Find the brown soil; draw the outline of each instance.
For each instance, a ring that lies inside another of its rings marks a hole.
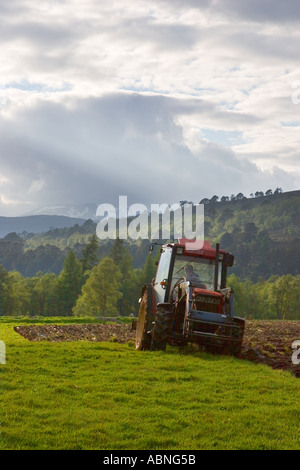
[[[242,358],[269,365],[275,369],[279,369],[290,370],[298,376],[300,369],[292,364],[291,358],[293,351],[291,347],[292,343],[296,340],[300,340],[300,321],[247,321],[246,326],[243,343]]]
[[[292,364],[291,358],[293,350],[291,348],[293,341],[300,340],[300,322],[294,321],[247,321],[245,331],[241,358],[259,363],[263,363],[268,365],[275,369],[289,370],[298,375],[299,371],[299,367]],[[113,341],[121,343],[126,343],[130,341],[135,341],[135,332],[131,325],[119,323],[112,324],[81,324],[59,325],[35,325],[14,327],[15,331],[31,341],[49,341],[53,342],[70,341]]]
[[[131,325],[120,323],[116,323],[112,324],[81,324],[59,325],[35,325],[14,327],[14,330],[30,341],[49,341],[54,342],[77,341],[92,341],[96,342],[105,341],[112,341],[121,343],[125,343],[131,340],[135,340],[135,331],[132,330]]]

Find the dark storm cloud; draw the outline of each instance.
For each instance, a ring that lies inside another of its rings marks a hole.
[[[219,123],[226,127],[226,124],[230,126],[248,125],[249,126],[262,122],[262,117],[248,113],[238,112],[233,110],[227,111],[222,110],[219,105],[214,104],[204,99],[195,98],[195,99],[188,98],[184,99],[176,99],[168,98],[168,109],[174,113],[174,115],[179,114],[190,115],[203,113],[206,119],[208,116],[215,121],[216,127]]]
[[[205,8],[211,6],[211,0],[159,0],[159,3],[175,5],[176,7],[180,7],[182,8],[187,6],[191,6],[197,8]]]
[[[298,42],[291,39],[289,34],[283,32],[276,35],[260,33],[248,27],[243,30],[239,29],[234,29],[227,26],[219,28],[220,35],[216,43],[222,44],[229,51],[233,51],[237,55],[244,54],[244,61],[266,61],[271,59],[283,61],[298,60],[299,54],[299,47]]]
[[[296,2],[228,0],[153,0],[147,3],[137,0],[131,2],[63,1],[36,2],[32,0],[13,1],[0,4],[3,73],[0,90],[0,200],[7,211],[24,205],[75,204],[86,202],[115,202],[119,195],[126,194],[132,202],[173,202],[184,199],[197,201],[218,189],[218,193],[251,192],[260,187],[294,187],[297,176],[298,141],[297,130],[280,126],[280,122],[295,121],[297,108],[291,101],[292,89],[288,81],[298,80],[294,65],[298,60],[298,31],[293,22],[299,18],[299,6]],[[275,165],[286,169],[290,174],[271,167]],[[252,161],[269,170],[262,171]],[[234,146],[235,152],[223,146]],[[122,89],[132,93],[120,93]]]
[[[2,173],[10,182],[6,183],[7,199],[25,200],[37,206],[62,203],[73,204],[88,202],[117,204],[119,195],[127,195],[130,203],[139,202],[148,205],[152,203],[171,203],[187,198],[196,202],[206,195],[210,196],[213,187],[223,194],[231,181],[231,192],[239,191],[241,187],[246,187],[250,178],[263,181],[263,176],[256,167],[246,159],[239,159],[231,150],[203,141],[194,153],[186,145],[182,136],[182,129],[175,121],[176,113],[181,114],[183,107],[190,112],[195,112],[196,102],[171,99],[159,96],[143,96],[131,94],[110,94],[101,98],[77,99],[67,99],[62,105],[43,101],[31,109],[20,111],[14,120],[2,121],[0,135],[0,156]],[[201,113],[201,101],[197,101],[197,111]],[[203,102],[203,108],[208,105]]]
[[[239,17],[247,20],[261,22],[272,22],[281,23],[285,21],[290,21],[292,22],[300,20],[300,2],[297,0],[250,0],[212,0],[211,5],[214,9],[226,13],[230,17]]]
[[[33,19],[24,19],[1,24],[0,39],[3,43],[12,41],[23,40],[30,42],[34,49],[44,48],[46,54],[49,48],[58,48],[60,49],[75,42],[90,30],[87,25],[84,26],[82,22],[73,20],[71,29],[69,22],[53,23],[46,23],[39,22]]]
[[[23,0],[11,0],[9,1],[0,3],[0,17],[2,20],[11,15],[15,16],[16,8],[18,12],[20,16],[21,15],[27,12],[28,10],[27,6]]]
[[[300,20],[300,4],[299,0],[250,0],[180,0],[162,0],[163,3],[167,3],[181,9],[185,9],[190,7],[209,11],[211,14],[216,13],[216,14],[221,13],[226,15],[228,19],[239,18],[250,21],[261,22],[270,22],[281,23],[284,21],[289,21],[294,22]]]
[[[142,43],[170,50],[178,50],[185,49],[192,46],[199,41],[202,35],[198,28],[194,26],[181,24],[166,24],[148,17],[141,17],[125,20],[120,24],[116,25],[116,29],[114,35],[114,39],[119,38],[121,39],[125,37],[134,41],[137,46]]]

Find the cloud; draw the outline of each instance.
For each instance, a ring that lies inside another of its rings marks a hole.
[[[211,5],[215,10],[224,12],[229,16],[239,17],[248,20],[260,22],[275,22],[281,24],[286,21],[293,22],[299,22],[300,14],[300,5],[298,0],[287,0],[283,2],[280,0],[253,0],[250,2],[246,0],[212,0]]]
[[[262,186],[277,187],[275,172],[265,174],[247,159],[238,157],[232,150],[199,138],[196,146],[190,146],[183,129],[176,121],[176,116],[195,111],[196,103],[159,96],[143,96],[138,94],[120,93],[105,95],[101,98],[75,99],[67,98],[63,104],[40,100],[32,109],[19,110],[13,121],[2,120],[0,134],[3,175],[11,182],[5,184],[7,200],[24,198],[26,204],[22,207],[24,212],[31,207],[66,203],[75,205],[83,202],[108,203],[117,204],[119,195],[127,195],[130,203],[139,202],[148,205],[152,203],[172,203],[184,199],[198,201],[217,192],[221,195],[242,191],[251,192]],[[292,177],[281,171],[281,178],[291,185]],[[198,103],[198,113],[202,109]]]
[[[287,0],[283,2],[280,0],[253,0],[250,2],[247,0],[205,0],[201,1],[197,0],[159,0],[159,2],[182,9],[189,7],[206,11],[216,14],[220,14],[224,15],[232,21],[232,19],[240,18],[248,21],[263,22],[270,22],[281,23],[286,21],[293,22],[298,22],[300,15],[300,5],[298,0]]]
[[[208,0],[201,2],[195,0],[105,1],[88,0],[81,2],[14,0],[0,5],[2,57],[2,80],[0,90],[0,145],[2,210],[26,211],[39,205],[93,202],[115,202],[119,194],[125,194],[135,203],[175,202],[181,199],[197,200],[219,191],[226,194],[280,186],[285,190],[299,187],[299,146],[298,127],[285,124],[300,121],[300,105],[292,104],[293,84],[299,79],[298,57],[299,29],[294,25],[299,19],[299,7],[297,2],[259,1]]]
[[[28,190],[29,195],[30,194],[40,192],[45,186],[45,181],[41,179],[36,179],[38,180],[33,180]]]

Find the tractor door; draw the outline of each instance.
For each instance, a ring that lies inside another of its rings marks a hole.
[[[161,254],[154,282],[154,288],[156,299],[156,303],[160,303],[165,302],[165,299],[167,290],[170,266],[171,262],[172,254],[172,247],[163,247],[161,250]]]

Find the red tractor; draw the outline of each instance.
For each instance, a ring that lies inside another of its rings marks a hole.
[[[234,316],[233,297],[233,290],[226,286],[227,267],[232,267],[234,258],[232,254],[220,249],[217,243],[215,250],[208,241],[192,243],[185,239],[180,239],[178,243],[169,243],[162,246],[155,278],[148,284],[143,287],[138,318],[136,328],[136,349],[141,350],[164,350],[167,344],[174,345],[184,345],[191,342],[203,347],[209,352],[216,352],[238,356],[241,352],[245,323],[245,319]],[[154,250],[151,244],[149,250]]]

